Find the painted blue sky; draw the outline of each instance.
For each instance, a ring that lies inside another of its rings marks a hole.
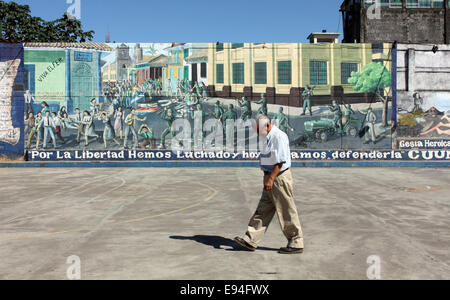
[[[330,32],[342,32],[341,16],[339,12],[340,0],[322,0],[318,1],[304,0],[224,0],[220,1],[214,0],[159,0],[81,0],[81,20],[85,28],[96,32],[94,41],[103,43],[109,30],[111,37],[111,41],[122,42],[262,42],[307,42],[306,37],[312,32],[321,31],[325,29]],[[61,16],[71,5],[66,3],[78,0],[16,0],[15,2],[29,5],[33,15],[41,17],[46,20],[52,20]]]

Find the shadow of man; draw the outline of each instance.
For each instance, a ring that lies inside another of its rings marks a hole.
[[[235,242],[231,239],[226,238],[219,236],[196,235],[194,236],[170,236],[171,239],[180,240],[189,240],[209,246],[213,247],[215,249],[222,249],[228,251],[248,251],[248,250],[240,246]],[[280,249],[269,248],[263,247],[259,247],[258,250],[269,251],[277,251]],[[231,247],[227,249],[223,249],[222,246]]]

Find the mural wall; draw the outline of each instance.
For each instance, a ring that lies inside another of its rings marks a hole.
[[[119,44],[87,43],[75,44],[29,43],[24,45],[23,75],[14,80],[23,80],[21,92],[17,89],[11,100],[24,108],[25,133],[16,139],[22,139],[29,160],[154,160],[193,159],[197,160],[234,159],[256,159],[259,145],[251,121],[258,114],[268,115],[289,137],[294,159],[333,160],[393,160],[414,159],[416,153],[397,151],[392,149],[414,150],[418,148],[411,140],[429,139],[443,142],[448,135],[449,85],[448,46],[439,46],[438,50],[426,46],[398,45],[398,51],[390,44],[339,44],[334,42],[300,44],[204,43],[125,43]],[[13,127],[6,123],[10,134]]]
[[[450,45],[398,45],[398,72],[397,94],[398,102],[398,127],[396,131],[394,147],[402,149],[417,148],[443,148],[447,149],[450,144]]]
[[[387,148],[391,146],[390,126],[391,114],[392,48],[389,44],[373,46],[369,44],[204,44],[139,44],[88,44],[58,49],[58,45],[46,44],[25,44],[26,89],[33,101],[32,111],[27,111],[27,115],[39,120],[46,119],[46,114],[53,120],[54,138],[51,131],[29,139],[26,149],[167,149],[175,134],[170,127],[176,119],[188,120],[194,128],[195,115],[201,115],[200,128],[210,119],[224,128],[224,138],[235,135],[235,150],[238,146],[237,137],[242,129],[247,134],[246,147],[251,147],[248,142],[254,133],[243,126],[226,127],[226,121],[246,121],[260,113],[270,115],[290,137],[293,149],[360,149]],[[202,138],[215,131],[218,126],[212,126],[209,131],[202,127]],[[188,144],[197,145],[193,134]]]
[[[0,158],[18,158],[24,155],[24,117],[23,119],[24,105],[23,97],[24,91],[23,73],[24,65],[23,46],[18,44],[0,43]]]

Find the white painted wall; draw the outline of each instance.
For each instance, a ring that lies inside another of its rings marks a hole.
[[[404,111],[409,111],[414,108],[413,95],[416,92],[420,94],[424,101],[422,109],[426,111],[433,106],[442,111],[450,110],[450,45],[438,45],[438,50],[435,54],[431,51],[434,45],[398,44],[397,71],[397,95],[398,107]]]

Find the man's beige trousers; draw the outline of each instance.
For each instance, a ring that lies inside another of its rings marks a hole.
[[[293,183],[291,171],[288,170],[277,177],[272,190],[268,192],[264,190],[257,209],[250,221],[244,240],[251,245],[256,248],[267,230],[276,212],[283,232],[288,240],[288,247],[297,248],[304,248],[303,236],[298,214],[293,195]],[[265,183],[269,177],[269,174],[263,177]]]

